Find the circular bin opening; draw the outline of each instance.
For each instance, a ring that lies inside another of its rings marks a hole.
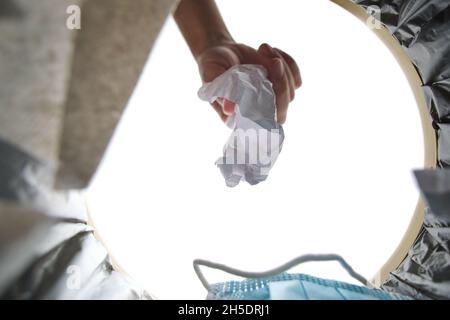
[[[88,202],[92,220],[110,252],[121,267],[157,298],[203,299],[206,295],[192,268],[192,260],[196,258],[208,259],[246,270],[264,271],[304,253],[339,253],[359,272],[368,278],[375,275],[395,251],[408,228],[419,197],[410,171],[424,166],[424,144],[422,124],[414,94],[402,69],[388,48],[371,30],[352,15],[329,1],[273,1],[250,0],[244,1],[217,0],[232,35],[240,42],[256,47],[264,41],[291,54],[301,67],[304,84],[290,108],[285,128],[286,140],[279,158],[266,181],[256,186],[241,184],[233,189],[227,188],[219,171],[214,165],[230,132],[219,120],[212,108],[198,99],[196,93],[201,84],[195,64],[171,17],[167,20],[100,168],[88,191]],[[353,282],[336,263],[306,264],[293,270],[321,277]],[[227,281],[234,277],[211,271],[206,273],[211,282]]]

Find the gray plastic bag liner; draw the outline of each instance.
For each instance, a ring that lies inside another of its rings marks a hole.
[[[267,71],[261,65],[236,65],[209,83],[204,84],[199,90],[198,95],[202,100],[212,103],[221,97],[236,103],[235,113],[226,124],[234,130],[223,148],[223,155],[215,163],[220,169],[225,179],[227,186],[232,187],[238,185],[240,181],[244,180],[253,185],[265,180],[269,172],[276,160],[281,149],[284,138],[283,127],[276,122],[276,111],[275,96],[271,83],[267,78]]]
[[[357,4],[366,9],[370,7],[379,11],[377,18],[383,23],[411,59],[423,81],[423,88],[438,143],[437,167],[444,169],[450,167],[450,0],[352,0]],[[422,230],[408,254],[398,268],[392,272],[382,288],[389,291],[409,295],[417,299],[450,299],[450,214],[449,195],[445,188],[450,178],[447,171],[418,171],[416,175],[420,187],[429,207],[425,208],[425,217]]]
[[[94,229],[87,224],[87,211],[82,194],[78,191],[56,192],[51,189],[52,168],[39,161],[17,147],[8,143],[0,138],[0,299],[151,299],[150,295],[125,274],[115,271],[105,248],[94,236]]]
[[[429,207],[426,209],[423,227],[408,255],[399,267],[391,273],[389,278],[381,288],[387,291],[408,295],[416,299],[448,299],[450,295],[450,170],[426,170],[414,172],[423,195]]]

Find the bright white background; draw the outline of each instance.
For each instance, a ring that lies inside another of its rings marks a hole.
[[[284,148],[267,181],[256,186],[241,184],[233,189],[227,188],[219,171],[214,165],[230,132],[220,121],[211,107],[197,98],[196,93],[201,84],[194,60],[171,18],[167,21],[152,53],[100,169],[88,191],[88,200],[94,222],[112,254],[127,272],[158,298],[184,298],[203,299],[206,293],[194,273],[191,261],[196,258],[208,259],[250,271],[265,271],[304,253],[340,253],[359,273],[371,278],[392,253],[406,230],[418,198],[410,170],[423,165],[423,146],[420,121],[413,95],[401,70],[388,50],[365,25],[350,14],[326,0],[306,1],[219,0],[219,5],[230,30],[236,40],[255,47],[264,42],[283,49],[296,59],[301,69],[304,82],[289,110]],[[292,271],[352,282],[335,262],[300,266]],[[206,272],[211,282],[226,281],[234,278],[218,272]]]

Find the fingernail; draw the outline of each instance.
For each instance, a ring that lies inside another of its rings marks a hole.
[[[261,49],[263,54],[270,57],[276,56],[275,52],[271,46],[269,44],[265,43],[260,46]]]
[[[268,55],[269,53],[270,48],[269,50],[268,45],[268,44],[265,43],[263,44],[259,47],[259,49],[264,55]]]
[[[233,115],[235,111],[235,103],[226,99],[222,100],[224,101],[222,106],[224,114],[226,114],[228,116]]]

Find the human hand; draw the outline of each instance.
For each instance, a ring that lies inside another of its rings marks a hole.
[[[282,125],[286,120],[288,106],[295,96],[295,90],[301,86],[301,78],[299,69],[294,59],[286,53],[279,49],[273,48],[267,44],[263,44],[256,50],[248,46],[230,41],[225,43],[208,48],[198,56],[197,60],[201,77],[204,82],[210,82],[233,66],[239,64],[258,64],[264,66],[268,72],[268,78],[272,83],[276,98],[277,116],[277,121]],[[220,99],[212,104],[212,105],[223,121],[226,121],[230,115],[234,114],[235,104],[225,99]]]

